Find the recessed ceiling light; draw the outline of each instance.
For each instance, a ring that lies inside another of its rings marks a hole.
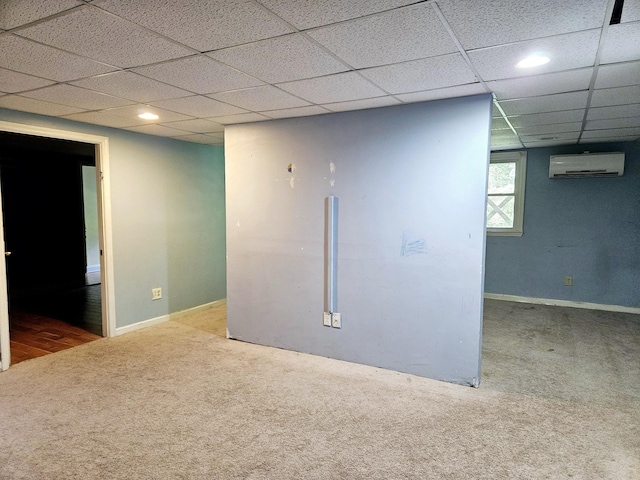
[[[143,112],[145,113],[140,113],[138,116],[139,118],[147,120],[156,120],[160,117],[159,116],[153,113],[149,112]]]
[[[523,59],[516,64],[516,68],[530,68],[540,66],[545,64],[550,61],[549,57],[539,54],[533,54]]]

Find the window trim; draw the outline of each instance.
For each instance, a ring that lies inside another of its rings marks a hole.
[[[490,164],[495,163],[510,163],[515,162],[516,166],[516,174],[514,194],[514,224],[512,228],[494,228],[486,227],[487,235],[494,236],[523,236],[524,202],[526,178],[526,167],[527,151],[513,151],[511,152],[501,152],[491,153],[490,158]],[[487,182],[487,202],[489,197],[488,188],[488,179]]]

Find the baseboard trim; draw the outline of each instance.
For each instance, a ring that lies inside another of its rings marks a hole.
[[[122,327],[115,328],[115,336],[117,336],[168,321],[179,319],[185,316],[201,312],[221,305],[226,302],[226,298],[205,304],[169,314],[142,321]]]
[[[114,336],[117,336],[144,328],[161,323],[168,321],[170,319],[170,315],[165,315],[153,318],[142,321],[129,325],[121,327],[116,327]]]
[[[87,265],[86,269],[86,273],[91,273],[100,272],[101,268],[100,269],[100,264],[95,264],[97,265]]]
[[[526,303],[554,306],[577,308],[608,311],[615,312],[636,314],[640,314],[640,308],[630,307],[615,305],[599,304],[593,303],[541,298],[529,297],[501,294],[485,293],[483,298],[490,299]]]
[[[226,297],[222,299],[218,300],[205,304],[180,311],[169,314],[169,320],[176,320],[181,318],[187,315],[195,314],[221,305],[226,303]]]

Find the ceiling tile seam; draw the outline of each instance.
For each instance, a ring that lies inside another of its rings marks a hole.
[[[467,64],[487,93],[491,93],[493,99],[493,103],[500,112],[502,117],[514,134],[515,134],[522,145],[522,142],[517,132],[507,117],[504,111],[500,105],[496,96],[490,89],[469,57],[462,44],[457,37],[453,29],[440,9],[436,1],[430,4],[431,5],[443,26],[456,46],[459,52]]]
[[[599,70],[600,58],[606,41],[606,37],[609,27],[609,23],[607,19],[611,18],[615,3],[615,0],[609,0],[607,6],[604,17],[603,26],[600,30],[600,36],[596,53],[593,70],[589,86],[585,110],[582,122],[582,127],[578,142],[581,140],[583,132],[585,131],[588,114],[592,99],[598,72]]]
[[[361,79],[377,88],[385,93],[386,96],[391,96],[396,100],[403,102],[392,94],[369,79],[360,74],[358,70],[339,56],[306,33],[306,31],[313,30],[311,29],[301,30],[281,17],[265,6],[258,0],[253,0],[253,2],[257,4],[266,11],[275,16],[291,28],[297,33],[301,35],[324,52],[347,68],[347,72],[351,72],[355,72]],[[346,73],[345,71],[332,74],[316,76],[298,80],[306,80],[314,78],[319,78],[342,73]],[[428,3],[432,0],[421,0],[412,5],[412,6],[419,3]],[[276,86],[288,82],[268,83],[269,85]],[[221,62],[218,62],[231,68],[234,68]],[[387,10],[392,11],[399,8],[395,8]],[[376,12],[375,14],[379,14],[382,12]],[[398,7],[402,9],[406,7]],[[357,17],[361,19],[365,17]],[[278,38],[278,36],[270,38]],[[309,100],[303,99],[301,99],[307,101]],[[313,105],[317,105],[314,102]],[[259,79],[257,80],[264,81]]]
[[[154,30],[139,24],[129,19],[116,14],[104,9],[97,5],[91,3],[86,5],[89,7],[99,11],[103,14],[116,18],[125,22],[128,24],[133,26],[138,29],[146,32],[164,40],[191,51],[196,54],[203,53],[198,50],[188,45],[182,43],[172,38],[162,34]],[[186,55],[183,57],[187,57],[190,55]],[[178,58],[184,58],[182,57],[175,57]]]
[[[124,100],[122,101],[132,102],[132,104],[139,103],[134,100],[132,100],[96,91],[86,88],[74,85],[71,85],[66,82],[60,82],[53,85],[50,85],[30,90],[28,93],[49,89],[55,87],[59,85],[66,85],[75,88],[83,89],[83,90],[91,92],[95,94],[111,98],[118,100]],[[50,103],[59,105],[70,106],[76,108],[83,108],[81,107],[77,107],[74,105],[69,105],[65,103],[60,103],[46,100]],[[111,108],[118,108],[116,107],[108,107]],[[32,97],[26,97],[29,98],[34,98]],[[40,99],[35,98],[39,101]],[[27,93],[26,91],[22,93]]]
[[[111,72],[104,72],[106,73],[110,73],[123,70],[123,68],[121,67],[106,63],[102,61],[93,59],[89,57],[72,52],[55,46],[50,44],[45,43],[32,39],[23,36],[18,34],[12,34],[23,40],[30,42],[65,53],[65,54],[72,55],[79,58],[90,61],[103,66],[113,69]],[[53,78],[49,80],[55,81]]]
[[[170,108],[162,107],[154,105],[155,103],[167,101],[176,99],[167,99],[165,100],[155,100],[151,102],[147,102],[150,107],[159,108],[170,112],[193,117],[194,119],[209,118],[214,118],[212,117],[195,117],[192,115],[183,113],[175,110],[171,110]],[[246,111],[239,114],[250,113],[253,112],[245,108],[230,104],[230,103],[208,97],[209,94],[196,94],[195,96],[204,98],[208,100],[214,100],[214,101],[245,110]],[[188,96],[184,97],[178,97],[177,99],[183,99],[190,98],[193,96]]]
[[[568,32],[550,35],[528,39],[504,43],[488,46],[473,48],[468,49],[468,52],[478,52],[516,45],[521,44],[544,40],[550,39],[551,40],[571,35],[587,32],[600,31],[601,27],[591,28],[581,30]],[[589,68],[587,67],[581,67],[584,68]]]
[[[50,15],[27,23],[22,25],[17,26],[3,32],[1,33],[13,33],[44,23],[58,18],[63,17],[80,10],[86,9],[89,6],[86,3],[81,5],[77,5],[68,9]]]
[[[339,21],[312,27],[304,29],[300,29],[281,17],[266,6],[262,4],[260,0],[252,0],[261,6],[265,10],[281,19],[284,23],[297,31],[302,33],[330,26],[334,26],[346,23],[381,15],[395,11],[410,8],[422,4],[426,4],[434,2],[434,0],[416,0],[415,2],[405,5],[394,7],[364,15]]]
[[[524,97],[505,98],[498,101],[504,102],[508,102],[526,100],[532,100],[552,96],[557,95],[561,95],[573,93],[588,92],[588,87],[583,89],[573,90],[568,91],[564,91],[556,93],[545,94],[535,95]],[[568,109],[571,110],[582,110],[583,108]],[[541,113],[547,113],[545,112],[538,112]]]
[[[9,94],[6,96],[18,97],[30,101],[35,101],[45,103],[54,106],[62,106],[75,108],[83,111],[81,112],[74,112],[77,113],[83,113],[89,111],[86,108],[78,107],[71,105],[64,104],[53,102],[46,100],[37,99],[37,98],[28,97],[18,94]],[[64,116],[62,115],[51,115],[54,116]],[[66,115],[68,114],[63,114]]]

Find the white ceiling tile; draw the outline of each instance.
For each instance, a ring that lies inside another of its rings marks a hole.
[[[291,95],[271,85],[264,86],[226,92],[210,95],[211,98],[249,110],[260,111],[300,107],[309,105],[309,103]]]
[[[224,142],[222,138],[215,138],[207,135],[199,134],[191,134],[193,135],[188,135],[173,137],[174,139],[179,140],[190,142],[218,146],[222,146]]]
[[[472,83],[477,81],[474,74],[460,54],[451,54],[398,64],[378,67],[362,70],[361,73],[376,84],[390,93],[395,94],[406,93]]]
[[[515,127],[518,134],[522,136],[541,135],[569,132],[579,132],[582,127],[582,122],[561,123],[544,125],[534,125],[519,127]]]
[[[536,97],[531,97],[522,99],[501,101],[500,105],[508,116],[559,111],[568,110],[585,109],[587,100],[588,92],[584,91],[582,92],[575,92],[565,93]]]
[[[582,139],[597,138],[620,137],[634,136],[636,137],[640,136],[640,127],[633,127],[629,128],[610,129],[604,130],[585,130],[582,134]]]
[[[561,145],[573,145],[577,144],[577,138],[572,138],[568,139],[559,139],[551,141],[523,141],[524,146],[527,148],[534,148],[549,147]]]
[[[58,81],[67,81],[103,73],[114,71],[114,67],[103,64],[30,41],[20,37],[5,34],[0,36],[0,66],[9,69]]]
[[[243,0],[206,1],[200,0],[163,1],[151,0],[104,0],[99,6],[196,49],[202,52],[246,43],[292,32],[294,30],[280,19],[251,1]]]
[[[127,106],[112,108],[104,111],[106,114],[124,117],[128,119],[135,119],[135,121],[139,120],[138,115],[147,112],[156,114],[160,117],[156,120],[145,120],[143,124],[170,122],[174,121],[189,120],[193,118],[193,117],[179,113],[148,105],[142,104],[136,104]]]
[[[487,82],[487,85],[499,100],[521,98],[527,97],[553,94],[588,89],[593,71],[592,67],[583,69],[538,75],[505,80],[499,80]]]
[[[595,85],[595,89],[628,86],[636,84],[640,84],[640,61],[635,62],[601,65],[598,70]]]
[[[279,84],[278,86],[284,90],[313,103],[319,104],[355,100],[378,96],[382,96],[386,93],[371,84],[354,72],[347,72],[328,76],[315,78]]]
[[[504,118],[498,117],[496,118],[492,118],[491,130],[511,130],[511,129],[507,122]]]
[[[281,17],[301,29],[306,29],[373,14],[407,5],[415,2],[415,0],[257,0]]]
[[[263,82],[231,68],[205,56],[199,55],[183,59],[168,62],[157,65],[132,69],[136,73],[197,93],[206,94],[263,85]]]
[[[486,81],[542,74],[593,66],[599,42],[600,30],[587,31],[569,34],[474,50],[469,52],[469,57],[481,76]],[[549,63],[535,68],[523,69],[515,66],[519,61],[534,52],[544,54],[550,58]]]
[[[364,68],[395,63],[456,52],[457,48],[429,3],[418,5],[309,31],[308,34],[342,59],[355,68]],[[391,44],[399,48],[388,48]]]
[[[2,0],[1,6],[0,25],[1,29],[8,30],[32,22],[83,4],[83,2],[76,0]]]
[[[15,95],[8,95],[0,97],[0,108],[4,108],[52,116],[58,116],[81,112],[84,110],[78,108],[52,103]]]
[[[133,127],[131,126],[143,125],[147,122],[134,116],[129,118],[110,114],[108,111],[94,111],[90,112],[83,112],[64,116],[68,119],[82,122],[116,128]]]
[[[519,137],[510,130],[495,130],[497,131],[492,131],[490,141],[491,149],[499,149],[518,148],[522,148],[522,145],[520,141]]]
[[[269,83],[277,83],[321,76],[348,70],[346,66],[301,34],[293,34],[209,53],[209,56]]]
[[[401,103],[400,101],[390,96],[386,96],[384,97],[378,97],[367,99],[345,102],[324,104],[323,107],[331,111],[338,112],[375,108],[397,105]]]
[[[590,108],[588,112],[587,120],[612,119],[617,118],[633,117],[640,118],[640,103],[636,103],[638,104],[623,105],[607,107],[602,107]]]
[[[487,93],[487,92],[481,83],[470,83],[472,84],[461,85],[450,87],[396,95],[396,97],[405,103],[412,103],[417,102],[459,97]],[[499,111],[495,111],[496,116],[500,116]]]
[[[621,21],[624,23],[629,22],[640,21],[640,2],[631,0],[629,0],[624,4],[622,12]]]
[[[587,130],[602,130],[611,129],[640,127],[640,116],[633,116],[635,117],[617,118],[609,119],[587,120],[585,128]]]
[[[579,144],[603,143],[612,142],[629,142],[636,141],[640,140],[640,134],[636,135],[617,137],[613,136],[603,137],[602,138],[598,137],[595,138],[581,137]]]
[[[256,113],[250,112],[241,114],[220,116],[210,118],[210,120],[220,123],[224,125],[233,124],[254,122],[261,121],[270,120],[270,118],[263,115]]]
[[[90,58],[121,67],[129,67],[153,63],[193,54],[191,50],[152,34],[117,17],[95,8],[84,8],[63,16],[20,30],[19,35]]]
[[[175,129],[160,125],[156,124],[149,125],[145,125],[126,128],[126,130],[141,133],[152,135],[168,137],[184,136],[185,131]]]
[[[560,2],[553,0],[530,0],[526,1],[500,0],[439,0],[438,5],[465,49],[478,48],[567,33],[602,27],[608,0],[575,0]]]
[[[123,97],[138,102],[144,102],[189,96],[193,93],[129,72],[123,71],[119,71],[103,75],[96,76],[72,82],[72,84],[81,87],[103,93]]]
[[[312,105],[314,106],[310,106],[297,108],[276,110],[266,111],[260,113],[273,119],[292,118],[305,116],[318,115],[329,113],[331,113],[323,107]]]
[[[186,120],[168,123],[163,123],[165,126],[194,133],[205,133],[224,132],[224,127],[222,124],[203,119],[192,119],[190,120]]]
[[[640,22],[628,23],[609,26],[604,42],[604,46],[601,54],[600,63],[604,64],[636,60],[640,60],[640,48],[637,46],[640,45]]]
[[[524,115],[510,116],[508,117],[510,122],[515,128],[519,128],[538,125],[545,125],[563,123],[580,122],[583,120],[585,109],[578,109],[574,110],[569,110],[545,113],[540,113]]]
[[[526,144],[529,142],[547,142],[559,140],[566,140],[577,141],[580,135],[580,131],[573,131],[571,132],[559,132],[543,134],[538,134],[528,135],[520,134],[521,141]]]
[[[245,112],[245,110],[237,107],[220,102],[216,100],[201,96],[191,96],[182,98],[158,101],[152,103],[152,105],[165,109],[201,118],[236,114]]]
[[[55,82],[52,81],[0,68],[0,91],[4,92],[13,93],[34,89],[50,85]]]
[[[640,103],[640,85],[636,85],[634,86],[620,87],[594,90],[591,102],[591,106],[594,107],[620,105]]]
[[[131,104],[131,101],[116,97],[80,88],[75,86],[62,84],[55,85],[24,93],[23,95],[31,98],[85,109],[94,110],[120,106]]]

